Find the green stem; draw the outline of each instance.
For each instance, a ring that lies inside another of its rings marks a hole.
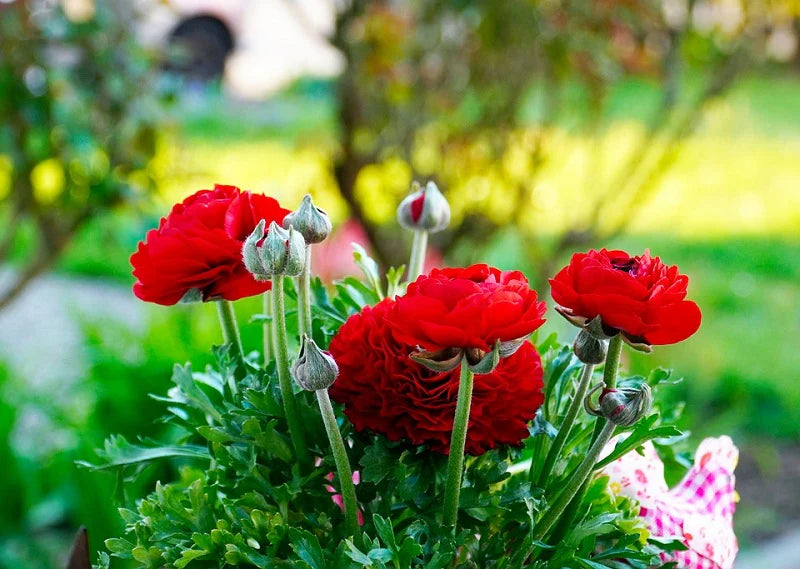
[[[305,439],[305,434],[299,421],[299,414],[290,376],[284,301],[284,276],[277,275],[272,278],[272,303],[273,319],[272,336],[278,375],[284,410],[297,459],[302,470],[312,463],[311,462]]]
[[[549,477],[556,462],[572,430],[573,425],[578,413],[583,407],[583,401],[588,390],[595,364],[585,363],[583,367],[582,373],[571,402],[566,414],[557,434],[550,447],[540,474],[536,482],[536,486],[543,487]]]
[[[311,246],[308,245],[305,252],[306,256],[304,269],[298,278],[298,325],[299,337],[301,340],[306,335],[313,337],[311,314],[310,291],[311,269]]]
[[[621,334],[617,334],[616,336],[612,337],[609,343],[607,356],[604,368],[603,381],[606,388],[611,389],[616,388],[618,370],[623,343]],[[603,427],[603,419],[597,419],[592,437],[593,442],[598,438]]]
[[[272,324],[271,320],[265,320],[263,323],[263,352],[264,364],[265,369],[272,357],[271,352],[272,354]],[[270,317],[272,314],[272,291],[267,291],[262,294],[264,316]]]
[[[564,535],[572,525],[575,517],[579,510],[584,497],[588,489],[589,483],[587,479],[581,487],[565,510],[564,514],[555,529],[551,539],[556,543]],[[604,384],[615,388],[622,346],[621,335],[617,335],[610,340],[607,357],[604,370]],[[596,441],[600,435],[604,425],[604,419],[597,419],[592,437],[592,442]]]
[[[621,334],[618,334],[609,340],[608,352],[605,363],[603,380],[606,388],[611,389],[615,388],[621,353],[623,342]]]
[[[444,499],[444,512],[443,521],[446,526],[450,527],[455,531],[457,520],[460,492],[462,480],[464,461],[464,454],[474,379],[474,374],[469,370],[466,358],[461,361],[461,368],[457,401],[448,460],[446,485]]]
[[[583,460],[573,473],[561,493],[550,505],[545,514],[534,527],[532,534],[532,542],[540,541],[558,520],[570,502],[591,474],[596,463],[602,451],[614,433],[615,425],[606,419],[598,438],[594,442]]]
[[[340,487],[342,495],[347,535],[359,538],[358,507],[355,488],[352,478],[352,472],[344,443],[327,389],[316,390],[319,406],[333,454],[337,470]]]
[[[232,302],[227,300],[221,300],[217,302],[217,311],[223,335],[223,339],[225,343],[231,345],[234,351],[234,356],[244,360],[244,354],[234,309]]]
[[[423,273],[427,247],[428,235],[427,231],[420,230],[414,232],[414,236],[408,270],[408,282],[412,282]]]

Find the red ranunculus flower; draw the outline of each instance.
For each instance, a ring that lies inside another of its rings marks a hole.
[[[398,299],[390,319],[394,335],[399,342],[433,351],[449,348],[474,348],[490,352],[497,340],[504,342],[526,337],[544,323],[545,303],[537,301],[537,293],[529,287],[527,279],[518,271],[504,272],[484,264],[478,264],[465,268],[435,269],[410,284],[406,294]]]
[[[391,440],[408,439],[414,444],[428,444],[432,450],[446,454],[449,449],[459,383],[459,369],[438,374],[408,358],[416,346],[396,341],[386,321],[396,302],[387,298],[374,307],[366,307],[361,313],[351,316],[332,340],[329,350],[336,360],[340,371],[339,377],[330,389],[331,397],[344,405],[344,412],[359,432],[366,429],[383,434]],[[517,445],[528,436],[527,425],[542,402],[542,368],[539,354],[530,342],[526,342],[512,355],[503,359],[492,373],[475,376],[472,404],[467,434],[466,452],[477,455],[500,445]]]
[[[242,243],[260,220],[281,222],[289,210],[282,208],[274,198],[241,190],[233,186],[215,185],[214,190],[201,190],[173,207],[169,215],[162,219],[158,228],[149,231],[130,260],[137,281],[133,288],[135,295],[142,300],[170,306],[185,298],[196,298],[203,301],[220,299],[233,300],[262,293],[270,288],[270,282],[257,282],[244,266],[241,255]]]
[[[701,313],[696,304],[686,300],[688,277],[679,274],[677,266],[665,266],[658,257],[652,258],[647,250],[643,255],[633,257],[624,251],[603,249],[574,254],[569,264],[550,280],[553,300],[575,316],[591,319],[599,315],[604,326],[620,330],[631,342],[655,345],[671,344],[684,340],[696,332],[701,322]]]

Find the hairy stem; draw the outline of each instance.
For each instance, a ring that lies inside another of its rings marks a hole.
[[[234,351],[234,356],[243,362],[244,358],[244,354],[241,339],[232,301],[224,300],[220,300],[216,302],[218,315],[223,335],[223,339],[225,343],[231,345]]]
[[[415,280],[423,273],[427,248],[428,234],[425,230],[414,231],[414,236],[408,270],[408,281],[411,282]]]
[[[352,477],[352,472],[346,450],[327,389],[316,390],[317,399],[335,461],[342,496],[347,535],[359,538],[358,506],[354,483]]]
[[[532,541],[536,542],[541,540],[559,519],[573,498],[578,492],[590,475],[603,449],[613,435],[615,428],[614,424],[606,420],[598,438],[593,443],[584,459],[572,474],[561,493],[550,505],[545,514],[533,528]]]
[[[542,487],[546,482],[572,430],[573,425],[578,413],[583,407],[583,401],[588,390],[595,364],[585,363],[583,367],[582,373],[571,402],[557,434],[550,447],[540,474],[536,482],[537,486]]]
[[[264,365],[266,368],[272,357],[272,324],[271,320],[265,320],[262,325],[263,335],[263,351]],[[272,291],[267,291],[262,294],[264,316],[268,317],[272,317]]]
[[[469,370],[466,358],[462,359],[458,394],[447,467],[447,474],[444,501],[444,512],[443,521],[446,526],[451,527],[455,532],[457,520],[460,492],[462,481],[464,462],[464,454],[471,403],[474,379],[473,373]]]
[[[272,306],[273,314],[272,325],[273,345],[277,367],[278,377],[284,410],[297,459],[300,463],[301,468],[305,468],[311,463],[303,429],[299,419],[297,404],[293,390],[289,364],[284,299],[284,276],[277,275],[272,278]]]
[[[311,246],[307,245],[305,253],[306,255],[304,268],[298,279],[298,323],[299,337],[302,339],[304,335],[308,335],[309,337],[313,337],[311,314],[310,291],[311,269]]]

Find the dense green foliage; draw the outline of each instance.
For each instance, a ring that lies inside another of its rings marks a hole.
[[[168,396],[157,398],[167,407],[167,420],[177,436],[161,443],[145,440],[133,443],[120,436],[109,438],[94,468],[118,470],[126,485],[138,481],[145,465],[166,459],[184,464],[176,481],[157,483],[155,491],[139,502],[135,493],[129,494],[121,514],[127,525],[126,536],[107,540],[106,545],[112,556],[136,561],[135,566],[156,569],[168,563],[177,567],[222,567],[227,564],[262,567],[422,568],[467,567],[614,567],[623,558],[637,568],[657,562],[659,552],[677,545],[655,541],[635,514],[635,505],[606,491],[603,477],[590,485],[581,503],[544,543],[531,541],[531,531],[548,502],[580,461],[596,421],[585,415],[567,440],[566,453],[542,487],[532,483],[556,428],[573,391],[573,381],[581,364],[552,335],[538,344],[545,357],[546,399],[523,449],[503,448],[468,459],[460,505],[459,532],[454,535],[440,521],[446,457],[402,442],[390,442],[378,434],[353,432],[346,419],[339,424],[350,443],[349,456],[361,474],[357,491],[364,518],[363,535],[347,537],[338,507],[333,503],[326,475],[335,469],[318,411],[307,391],[296,393],[309,446],[318,463],[313,466],[296,463],[289,440],[273,362],[262,363],[253,351],[242,369],[224,346],[214,350],[214,361],[198,372],[188,364],[175,366]],[[369,275],[366,284],[352,277],[337,283],[332,297],[318,281],[314,289],[314,333],[323,347],[349,315],[382,296],[372,264],[361,260]],[[631,429],[631,436],[608,459],[655,438],[666,445],[681,433],[654,414]],[[655,388],[671,384],[667,372],[656,370],[648,376],[623,379],[621,385],[647,382]],[[100,567],[117,566],[107,554],[101,554]],[[669,450],[673,465],[680,469],[681,457]],[[676,413],[667,412],[664,420],[673,422]]]

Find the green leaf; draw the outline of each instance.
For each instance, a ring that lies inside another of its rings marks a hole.
[[[348,548],[347,555],[355,562],[360,564],[364,567],[370,568],[374,566],[372,560],[355,546],[350,539],[346,540],[346,544]]]
[[[682,436],[682,432],[673,425],[665,425],[654,427],[659,418],[658,414],[654,413],[638,422],[628,437],[618,441],[614,449],[607,457],[600,461],[595,465],[595,469],[601,468],[640,446],[649,440],[656,439]]]
[[[402,294],[404,291],[401,281],[406,269],[405,264],[398,267],[390,267],[386,274],[387,284],[387,291],[386,298],[393,298],[397,295]]]
[[[292,548],[297,554],[300,559],[307,563],[313,569],[327,569],[325,555],[316,536],[305,530],[294,528],[290,528],[288,533]]]
[[[194,560],[199,559],[205,556],[209,555],[210,552],[203,550],[193,550],[195,549],[187,550],[189,549],[181,551],[181,558],[174,562],[174,566],[179,569],[183,569],[190,563]]]
[[[532,422],[529,428],[530,437],[535,437],[539,435],[546,435],[549,439],[554,439],[559,431],[556,428],[544,418],[542,408],[538,409]]]
[[[365,276],[367,283],[379,299],[384,298],[380,277],[378,265],[367,253],[363,247],[356,243],[352,243],[353,251],[353,257],[356,264]]]
[[[211,442],[221,443],[238,442],[247,442],[247,440],[236,436],[230,433],[224,429],[219,427],[211,426],[199,426],[196,429],[199,434]]]
[[[195,379],[191,371],[190,365],[181,366],[176,364],[173,369],[172,381],[178,386],[187,403],[214,418],[217,422],[221,422],[221,415],[204,391],[195,383]]]
[[[207,448],[203,446],[186,444],[180,445],[169,445],[148,447],[131,444],[121,435],[106,438],[104,450],[98,450],[97,455],[105,461],[97,465],[86,461],[75,461],[80,466],[94,470],[102,470],[167,458],[188,458],[209,460],[210,456]]]
[[[373,514],[373,520],[378,536],[381,540],[391,551],[395,552],[398,550],[393,529],[391,522],[387,520],[378,514]]]

